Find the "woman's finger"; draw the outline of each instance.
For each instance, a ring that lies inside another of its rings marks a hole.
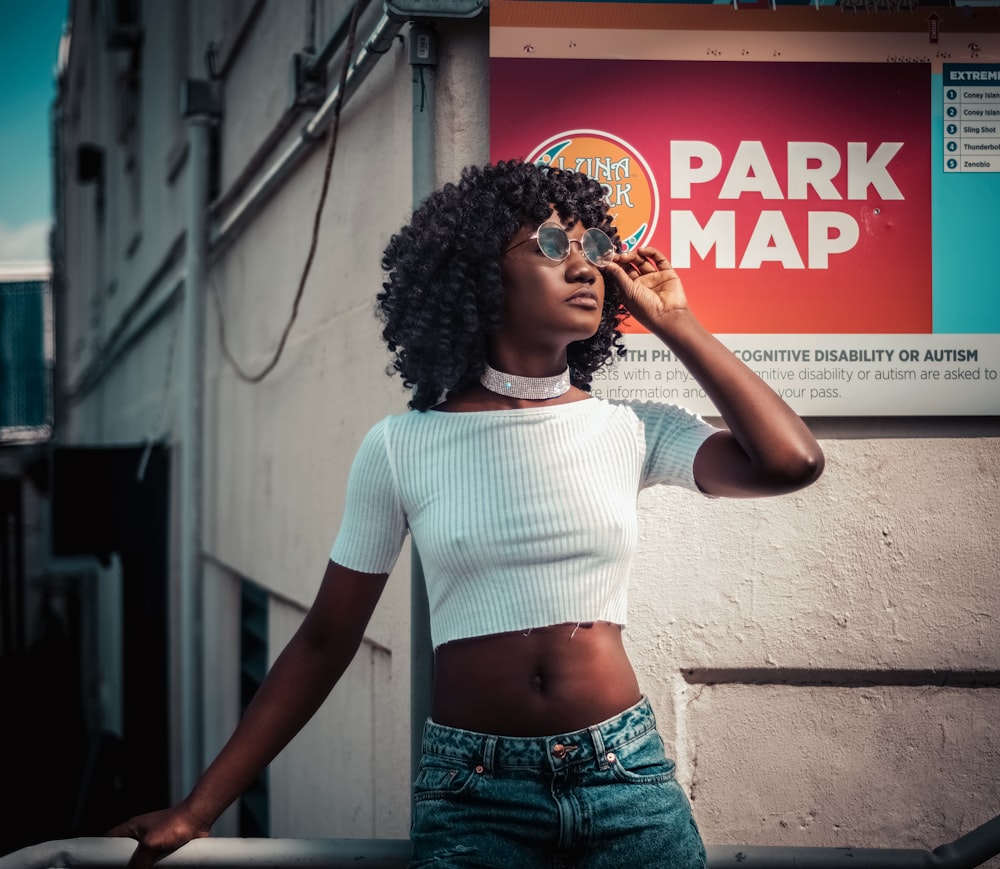
[[[126,869],[150,869],[158,857],[163,856],[140,844],[135,849]]]
[[[647,262],[652,261],[655,265],[656,270],[662,271],[672,269],[672,266],[666,256],[659,249],[652,247],[645,247],[638,249],[646,259]]]

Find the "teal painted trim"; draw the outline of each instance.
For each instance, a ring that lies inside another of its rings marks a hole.
[[[933,332],[945,334],[1000,334],[1000,267],[997,254],[1000,235],[1000,174],[944,172],[944,131],[942,74],[936,73],[931,76],[931,133]]]

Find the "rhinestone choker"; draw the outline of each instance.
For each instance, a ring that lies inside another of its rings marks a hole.
[[[498,371],[486,363],[486,367],[480,378],[480,383],[489,390],[495,393],[511,397],[532,400],[540,400],[558,397],[568,392],[570,385],[570,374],[568,366],[562,374],[546,377],[528,377],[509,374]]]

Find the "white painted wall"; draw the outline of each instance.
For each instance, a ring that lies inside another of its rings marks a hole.
[[[627,637],[643,687],[651,697],[708,842],[934,847],[1000,812],[1000,655],[999,430],[996,421],[825,421],[815,423],[829,460],[824,478],[807,492],[772,501],[728,502],[667,490],[642,495],[642,536]],[[271,650],[276,655],[312,599],[340,518],[344,485],[355,447],[374,420],[403,408],[407,396],[384,372],[387,361],[372,312],[382,248],[410,211],[410,74],[405,49],[395,44],[346,108],[317,255],[292,337],[275,372],[259,386],[243,383],[219,353],[216,308],[208,300],[205,384],[205,747],[214,752],[236,721],[236,613],[240,576],[271,590]],[[62,362],[71,381],[100,354],[100,342],[131,307],[184,227],[183,133],[170,95],[182,73],[204,75],[202,53],[209,37],[223,44],[221,172],[225,192],[284,111],[291,52],[302,49],[307,4],[264,2],[256,19],[248,19],[253,3],[220,3],[142,4],[147,26],[144,81],[141,215],[131,223],[118,213],[116,244],[106,240],[104,261],[96,257],[92,188],[67,187],[68,355]],[[408,558],[403,556],[356,661],[320,713],[271,768],[273,833],[277,836],[405,836],[408,828]],[[210,270],[232,353],[253,371],[269,360],[288,316],[308,246],[323,166],[321,145]],[[73,403],[61,436],[69,442],[133,442],[155,433],[176,443],[176,308],[155,322],[95,387]],[[461,166],[488,158],[487,31],[484,21],[443,25],[438,83],[438,181],[455,179]],[[111,82],[117,57],[102,51],[83,14],[74,33],[70,78],[76,114],[68,123],[67,155],[79,141],[101,141],[113,153]],[[142,240],[128,258],[120,245],[138,229]],[[251,20],[238,49],[234,26]],[[121,174],[120,153],[108,170]]]

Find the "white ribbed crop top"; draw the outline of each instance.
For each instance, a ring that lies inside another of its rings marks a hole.
[[[425,572],[434,647],[453,640],[562,623],[604,621],[625,625],[628,581],[637,540],[637,495],[641,488],[660,483],[680,485],[698,491],[693,476],[693,459],[703,441],[718,430],[677,406],[652,403],[615,403],[592,398],[571,403],[536,408],[478,412],[415,411],[382,419],[366,435],[353,464],[347,488],[345,518],[331,552],[331,561],[361,572],[384,573],[392,570],[408,530],[412,535]]]

